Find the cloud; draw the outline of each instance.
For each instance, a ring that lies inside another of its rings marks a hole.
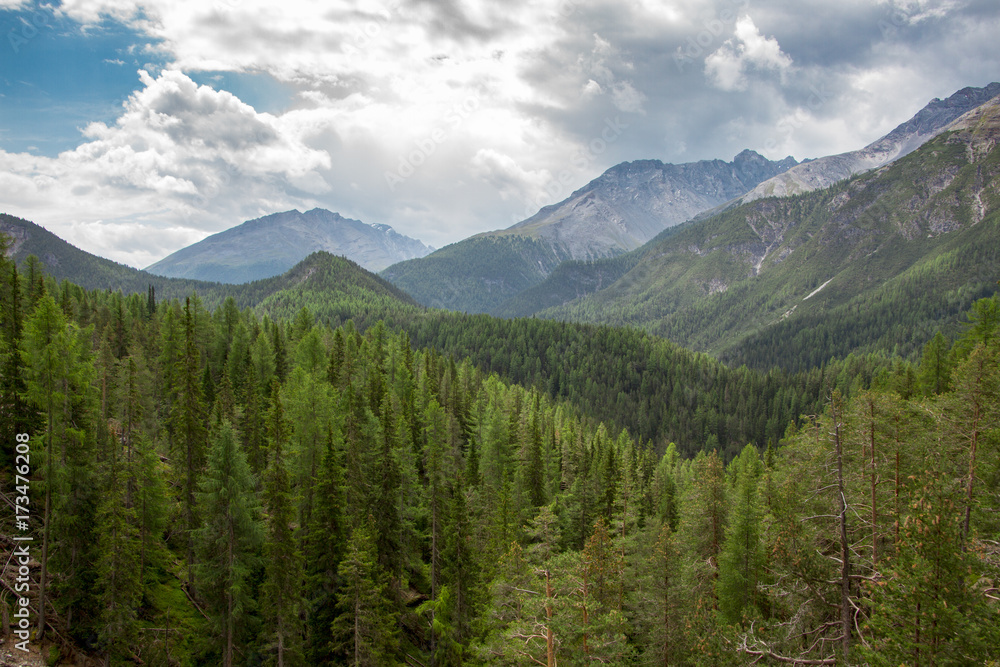
[[[773,71],[780,73],[786,72],[792,65],[792,60],[787,54],[783,53],[777,39],[763,37],[750,16],[742,16],[736,21],[734,37],[725,41],[721,47],[709,55],[705,61],[705,71],[712,84],[725,91],[739,91],[746,90],[748,83],[748,72]]]
[[[87,33],[118,21],[137,34],[135,58],[153,49],[165,69],[147,68],[119,113],[71,123],[84,129],[74,149],[46,156],[0,152],[0,209],[34,220],[89,250],[100,249],[119,261],[155,261],[184,243],[272,211],[321,206],[372,223],[384,223],[438,247],[481,231],[502,228],[564,197],[619,161],[652,158],[668,160],[730,159],[745,147],[811,157],[859,148],[911,116],[933,97],[947,96],[964,85],[986,85],[1000,72],[1000,9],[993,0],[831,3],[824,0],[778,0],[750,6],[745,0],[695,0],[686,3],[549,0],[497,3],[486,0],[358,0],[329,2],[235,0],[67,0],[53,10],[68,28]],[[262,96],[218,90],[194,82],[221,73],[276,81],[284,93],[271,104],[247,105]],[[391,190],[385,175],[407,172]],[[5,106],[16,90],[2,88]]]
[[[531,171],[524,168],[512,157],[491,149],[484,149],[477,152],[471,163],[476,175],[498,191],[503,199],[514,199],[530,201],[541,196],[545,185],[552,177],[546,170]]]
[[[168,69],[155,78],[143,70],[138,73],[143,87],[127,99],[121,116],[111,125],[95,122],[83,129],[85,140],[75,149],[51,158],[0,152],[0,177],[7,205],[44,212],[41,219],[58,223],[68,239],[85,247],[106,245],[94,230],[128,226],[135,229],[188,229],[182,234],[165,235],[149,232],[150,254],[157,254],[156,243],[197,236],[231,227],[240,215],[250,217],[304,200],[289,194],[299,190],[307,195],[327,188],[315,170],[330,167],[329,154],[306,146],[302,140],[303,128],[289,119],[258,113],[231,94],[198,85],[182,73]],[[102,222],[103,227],[88,226],[78,219],[79,211]]]

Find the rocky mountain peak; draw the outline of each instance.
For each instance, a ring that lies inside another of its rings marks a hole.
[[[910,153],[946,129],[948,125],[967,112],[985,103],[1000,94],[1000,83],[994,82],[983,88],[964,88],[944,100],[935,98],[909,120],[899,125],[888,134],[859,150],[820,158],[799,164],[776,176],[762,182],[733,203],[744,203],[764,197],[793,195],[827,187],[836,182],[860,173],[886,165]]]
[[[313,252],[324,251],[351,259],[368,270],[377,271],[397,262],[424,256],[434,250],[419,241],[400,234],[386,224],[371,225],[325,209],[315,208],[302,213],[296,209],[271,214],[251,220],[180,250],[146,269],[157,275],[236,283],[265,278],[283,273]]]

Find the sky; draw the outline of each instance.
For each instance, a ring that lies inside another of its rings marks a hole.
[[[62,2],[0,1],[0,211],[34,221],[84,250],[140,269],[204,237],[271,212],[321,207],[370,223],[382,223],[435,247],[513,224],[564,198],[615,164],[644,158],[676,163],[731,158],[747,147],[772,159],[817,157],[861,148],[911,117],[932,99],[1000,79],[1000,4],[993,0],[524,0],[358,0],[354,2],[283,0],[66,0]]]

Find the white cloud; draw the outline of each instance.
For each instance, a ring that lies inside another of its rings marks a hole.
[[[644,113],[643,107],[646,97],[643,93],[635,89],[631,82],[627,81],[615,82],[612,92],[612,98],[614,106],[621,111],[633,113]]]
[[[0,152],[0,209],[40,222],[86,249],[105,252],[115,260],[148,263],[206,234],[273,211],[320,206],[369,222],[387,224],[438,247],[483,230],[499,228],[563,197],[618,161],[648,158],[683,160],[730,158],[744,148],[763,149],[770,142],[799,157],[855,149],[914,113],[933,96],[947,95],[963,85],[986,85],[997,72],[997,10],[979,8],[963,23],[953,17],[956,0],[917,3],[899,0],[873,12],[870,3],[780,2],[753,8],[755,20],[737,14],[748,6],[741,0],[664,3],[657,0],[541,0],[537,2],[357,0],[306,1],[232,0],[66,0],[52,11],[66,22],[93,24],[112,16],[142,34],[135,55],[156,47],[169,64],[163,73],[143,76],[117,120],[87,125],[77,148],[52,157]],[[213,71],[273,76],[285,89],[287,100],[260,113],[233,94],[197,86],[188,75]],[[414,159],[421,163],[391,192],[384,177]],[[877,16],[893,18],[901,12],[891,40],[881,37]],[[812,85],[830,87],[821,108],[808,102]],[[611,143],[594,144],[611,122],[623,127]],[[680,48],[691,57],[682,66],[673,57]]]
[[[792,66],[792,60],[787,54],[783,53],[777,40],[773,38],[766,38],[758,30],[751,17],[743,16],[736,21],[734,37],[726,40],[721,47],[707,57],[705,61],[705,72],[712,84],[725,91],[744,91],[748,86],[747,71],[771,70],[783,73]]]
[[[536,199],[542,195],[545,184],[551,180],[551,174],[545,170],[534,171],[525,169],[512,157],[492,149],[482,149],[476,153],[471,162],[475,174],[501,193],[501,198],[528,201]]]
[[[239,223],[239,216],[253,217],[270,205],[289,207],[307,198],[288,194],[298,189],[309,195],[327,187],[315,170],[329,168],[331,158],[323,151],[307,147],[302,140],[303,129],[287,119],[258,113],[231,94],[198,85],[182,73],[169,69],[155,79],[143,70],[138,73],[143,87],[129,98],[115,124],[92,123],[84,129],[84,143],[53,158],[0,152],[0,178],[4,204],[36,211],[31,217],[84,247],[105,247],[109,229],[147,229],[150,255],[161,253],[166,248],[155,244],[176,241],[180,236],[151,233],[156,229],[185,222],[187,228],[217,231]],[[103,220],[102,227],[89,226],[79,219],[81,212],[93,220]],[[189,230],[184,239],[197,235]]]

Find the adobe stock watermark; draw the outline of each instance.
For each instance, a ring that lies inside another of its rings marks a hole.
[[[412,176],[452,135],[480,106],[480,101],[478,97],[471,95],[449,109],[444,118],[447,127],[435,127],[424,137],[414,140],[412,149],[399,156],[397,168],[393,171],[384,171],[384,177],[390,192],[394,192],[396,187]]]
[[[781,119],[776,126],[776,134],[771,136],[765,143],[763,149],[766,154],[774,154],[782,144],[790,140],[794,133],[802,127],[810,119],[811,115],[822,108],[834,96],[823,86],[810,85],[809,90],[809,95],[804,106],[797,107],[794,113]]]
[[[360,24],[354,26],[351,41],[343,45],[344,54],[355,56],[366,50],[383,32],[398,12],[402,2],[394,1],[385,6],[383,10],[374,17]]]
[[[189,220],[198,213],[207,210],[211,201],[225,192],[245,173],[239,162],[226,159],[222,159],[221,164],[212,171],[212,178],[206,178],[203,185],[197,187],[194,193],[187,194],[183,198],[190,201],[190,206],[185,207],[181,214],[185,220]],[[265,146],[274,142],[278,137],[277,131],[267,126],[257,128],[245,143],[257,146]]]
[[[30,18],[19,17],[22,25],[13,27],[8,31],[7,38],[11,50],[18,55],[25,46],[45,29],[54,30],[56,26],[62,26],[62,20],[53,13],[50,6],[42,6],[32,12]]]
[[[673,57],[674,63],[679,72],[683,72],[686,66],[707,55],[708,49],[716,43],[725,31],[727,26],[734,25],[739,16],[740,10],[745,10],[750,4],[749,0],[728,0],[728,5],[721,12],[708,14],[703,17],[702,30],[695,35],[688,37],[684,46],[677,47]]]
[[[562,18],[567,18],[576,12],[583,3],[583,0],[562,0],[557,7],[556,13]]]
[[[900,29],[910,27],[913,13],[898,7],[894,7],[892,11],[887,13],[877,22],[882,38],[886,39],[898,33]]]
[[[629,126],[617,116],[613,118],[605,118],[603,126],[599,134],[595,136],[585,145],[585,149],[577,153],[570,159],[570,163],[580,171],[585,171],[591,167],[598,157],[604,153],[610,145],[615,143]],[[567,169],[563,169],[556,176],[544,189],[544,193],[539,195],[533,200],[527,202],[523,213],[519,218],[517,214],[512,215],[512,221],[516,223],[530,217],[549,204],[559,201],[571,192],[574,181],[574,174]]]

